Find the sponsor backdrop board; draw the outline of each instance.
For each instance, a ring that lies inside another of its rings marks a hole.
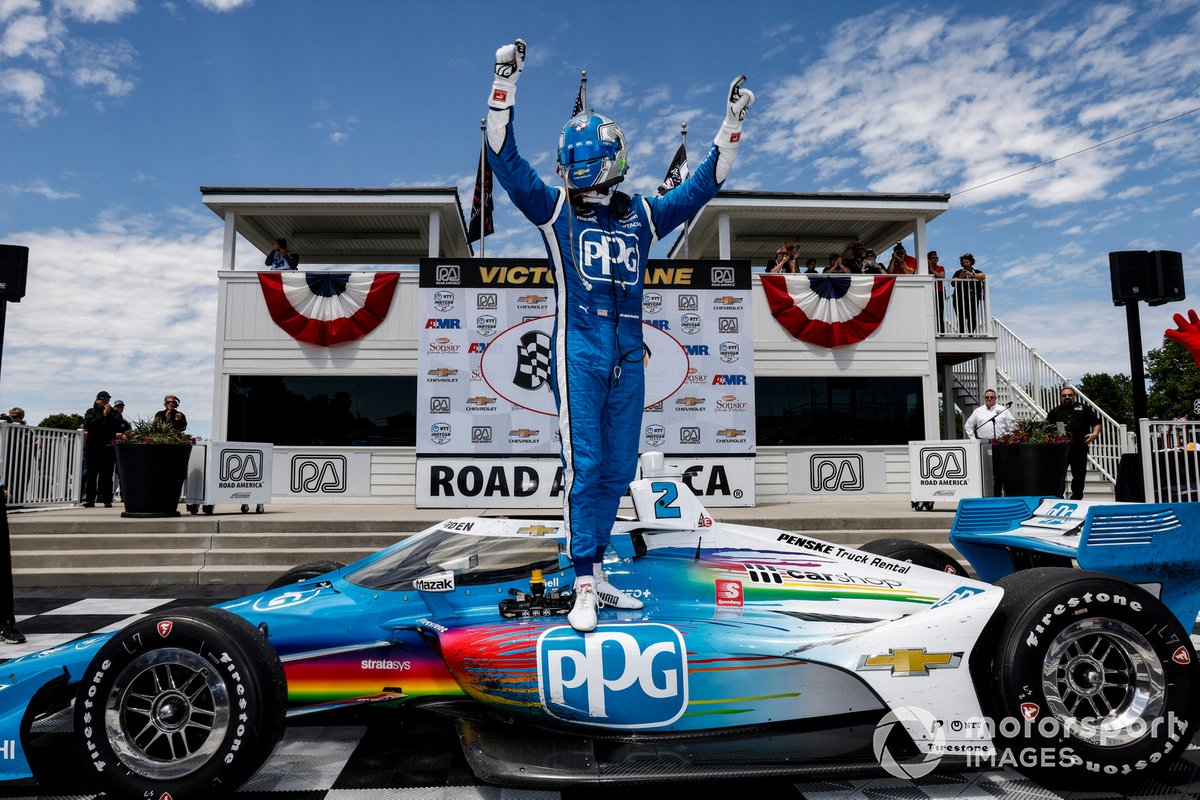
[[[556,468],[559,445],[556,410],[550,381],[550,351],[554,306],[552,274],[545,259],[423,259],[420,272],[417,450],[419,475],[432,476],[426,459],[522,457],[530,465],[545,458]],[[643,313],[646,324],[646,405],[640,432],[640,451],[659,450],[673,458],[752,457],[755,451],[753,396],[753,338],[750,319],[751,285],[749,262],[651,260],[644,271]],[[419,476],[418,505],[437,496]],[[526,507],[557,506],[561,501],[550,498],[516,504]],[[744,490],[736,505],[752,504],[752,493]],[[447,503],[444,494],[435,503],[452,507],[471,503]]]
[[[371,495],[371,454],[367,452],[349,450],[325,451],[317,450],[309,451],[289,449],[285,451],[274,451],[272,493],[276,495],[299,497],[365,497]]]
[[[991,443],[983,440],[932,440],[909,442],[909,476],[911,499],[915,502],[955,502],[964,497],[992,496]]]
[[[451,508],[474,507],[519,508],[558,508],[562,504],[560,460],[556,458],[427,457],[418,460],[416,478],[416,503],[418,507]],[[669,463],[679,466],[684,480],[711,507],[749,506],[754,504],[755,492],[754,457],[668,457]],[[632,509],[630,498],[622,499],[622,508]]]
[[[855,450],[850,448],[843,450],[796,451],[788,454],[789,492],[795,494],[818,496],[855,496],[886,493],[886,455],[880,450]]]

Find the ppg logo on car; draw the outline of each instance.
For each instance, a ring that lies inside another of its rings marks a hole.
[[[292,493],[309,493],[313,494],[334,493],[344,493],[347,489],[347,461],[345,456],[336,455],[326,456],[304,455],[294,455],[291,460],[290,485]]]
[[[539,637],[537,648],[538,687],[542,706],[551,716],[578,723],[620,728],[653,728],[669,725],[681,717],[688,703],[686,652],[681,632],[668,626],[656,624],[605,625],[583,636],[567,626],[551,628]]]
[[[810,487],[812,491],[862,491],[865,485],[863,457],[858,454],[829,454],[831,455],[813,456],[810,461]]]
[[[964,447],[938,447],[934,448],[922,448],[919,453],[920,475],[921,479],[952,480],[958,480],[967,478],[966,451]]]

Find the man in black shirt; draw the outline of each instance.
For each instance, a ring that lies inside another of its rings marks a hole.
[[[1092,408],[1079,401],[1074,388],[1067,386],[1060,391],[1060,405],[1051,410],[1047,416],[1048,423],[1063,423],[1071,439],[1069,449],[1069,464],[1072,476],[1070,500],[1082,499],[1087,467],[1087,446],[1099,437],[1101,426],[1100,420]]]

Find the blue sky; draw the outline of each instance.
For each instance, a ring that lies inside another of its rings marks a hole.
[[[580,68],[589,70],[589,103],[621,123],[632,143],[630,186],[647,192],[662,178],[685,120],[696,159],[716,132],[729,79],[744,71],[757,97],[728,188],[797,191],[956,192],[1200,106],[1200,7],[1192,0],[1102,4],[1025,2],[944,4],[813,3],[437,3],[276,0],[0,0],[0,241],[31,246],[28,298],[9,310],[0,387],[0,406],[22,405],[34,423],[52,411],[83,411],[101,387],[126,400],[133,416],[149,416],[167,391],[179,394],[197,432],[209,431],[220,220],[200,204],[199,185],[337,186],[458,185],[467,205],[495,48],[520,35],[529,42],[529,62],[520,83],[517,124],[523,152],[549,175],[556,138],[573,102]],[[1033,172],[952,198],[950,211],[929,226],[930,243],[949,265],[968,250],[989,275],[995,313],[1064,373],[1129,370],[1123,310],[1111,306],[1106,253],[1126,249],[1179,249],[1191,291],[1200,293],[1200,117],[1197,113]],[[535,232],[498,196],[497,234],[488,240],[489,256],[541,253]],[[1171,315],[1196,302],[1143,310],[1145,345],[1158,346]],[[238,262],[251,269],[259,258],[243,246]]]

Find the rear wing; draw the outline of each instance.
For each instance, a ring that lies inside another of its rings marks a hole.
[[[1013,556],[1023,551],[1073,558],[1082,568],[1102,572],[1140,585],[1157,595],[1191,632],[1200,611],[1200,503],[1105,503],[1093,501],[1069,501],[1056,498],[1025,497],[1021,498],[969,498],[960,501],[950,536],[951,543],[968,560],[982,580],[992,582],[1016,570]]]

